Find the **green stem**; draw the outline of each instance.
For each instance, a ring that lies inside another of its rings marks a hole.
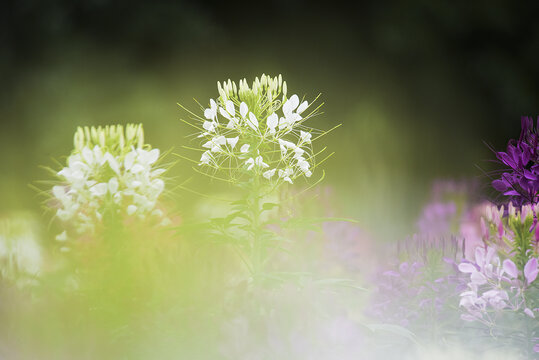
[[[251,204],[252,222],[251,224],[253,237],[252,242],[252,257],[253,271],[255,277],[262,273],[263,263],[263,249],[261,229],[261,223],[260,192],[260,188],[259,179],[260,178],[256,177],[253,182],[253,186],[251,190],[251,195],[252,199]]]

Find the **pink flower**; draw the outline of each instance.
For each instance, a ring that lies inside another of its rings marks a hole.
[[[537,277],[539,272],[538,266],[538,262],[537,258],[531,258],[526,264],[524,268],[524,275],[527,281],[528,285],[532,283]]]
[[[518,270],[514,262],[509,259],[507,259],[503,261],[503,268],[506,273],[513,279],[518,277]]]

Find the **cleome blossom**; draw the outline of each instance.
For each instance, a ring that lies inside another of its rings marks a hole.
[[[502,262],[497,254],[496,248],[489,246],[485,248],[479,246],[475,250],[475,262],[464,261],[458,265],[459,272],[469,275],[469,280],[467,284],[467,289],[460,294],[461,299],[459,305],[466,310],[460,317],[465,321],[479,321],[488,325],[494,325],[496,316],[501,311],[520,311],[531,318],[535,318],[535,314],[539,309],[527,304],[531,301],[524,296],[525,292],[536,279],[539,272],[537,258],[531,257],[527,262],[522,272],[518,268],[516,264],[510,259],[506,259]]]
[[[539,137],[538,128],[534,126],[532,117],[523,116],[521,120],[522,129],[519,139],[510,141],[505,152],[501,151],[496,153],[499,162],[503,164],[505,168],[499,179],[495,179],[492,183],[493,187],[504,195],[510,196],[515,205],[534,204],[539,201]]]
[[[149,145],[145,145],[142,125],[129,125],[124,129],[121,125],[104,127],[78,128],[74,139],[75,149],[67,159],[67,165],[57,173],[60,183],[52,187],[52,194],[56,204],[56,217],[79,235],[94,231],[95,225],[110,217],[135,217],[143,219],[149,216],[164,220],[162,211],[155,206],[166,185],[161,177],[165,170],[156,166],[160,156],[160,149],[151,149]],[[60,241],[67,241],[67,232],[65,231],[56,237]]]
[[[292,184],[295,179],[302,176],[308,177],[312,176],[313,158],[311,143],[314,130],[303,123],[313,116],[315,111],[305,115],[306,111],[311,105],[306,101],[302,101],[297,95],[287,96],[287,86],[280,75],[274,78],[264,75],[256,79],[250,88],[246,80],[241,80],[238,85],[231,81],[217,84],[220,97],[216,100],[210,99],[209,107],[204,110],[204,118],[199,117],[201,130],[199,137],[204,139],[202,144],[203,152],[199,161],[200,166],[229,171],[232,179],[239,179],[243,175],[250,177],[255,174],[275,184],[285,182]]]

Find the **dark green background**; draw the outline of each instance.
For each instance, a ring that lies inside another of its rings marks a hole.
[[[49,177],[38,165],[53,165],[51,158],[59,159],[71,151],[73,131],[80,125],[144,122],[147,141],[156,147],[180,151],[190,130],[178,120],[187,115],[176,106],[177,101],[196,110],[192,97],[205,104],[210,97],[216,98],[216,81],[282,73],[292,91],[312,98],[321,91],[325,115],[314,119],[311,125],[322,129],[341,123],[342,127],[321,141],[337,154],[326,164],[326,184],[336,189],[336,202],[342,215],[356,218],[369,230],[393,236],[413,229],[413,222],[427,196],[432,179],[475,177],[484,183],[485,196],[491,195],[487,179],[475,166],[487,167],[492,155],[482,141],[503,149],[508,138],[518,136],[521,114],[536,115],[539,96],[539,27],[537,23],[537,2],[507,1],[380,1],[344,3],[329,1],[319,3],[298,0],[238,2],[128,1],[21,0],[4,3],[0,12],[0,120],[0,167],[0,212],[4,213],[17,209],[39,209],[38,199],[27,184]],[[208,183],[201,180],[183,160],[173,170],[179,182],[191,179],[190,186],[199,191],[207,190]],[[174,196],[180,211],[187,211],[195,196],[181,191]]]

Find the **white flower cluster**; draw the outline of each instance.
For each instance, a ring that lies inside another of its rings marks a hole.
[[[59,204],[56,214],[60,220],[74,224],[75,230],[80,234],[93,230],[96,223],[102,220],[103,216],[111,216],[115,214],[124,214],[141,218],[151,215],[159,217],[163,216],[162,211],[156,208],[157,201],[164,189],[165,184],[161,177],[165,169],[154,167],[160,155],[159,149],[146,150],[142,146],[135,148],[135,144],[140,145],[140,139],[135,137],[129,142],[116,147],[98,144],[84,143],[80,151],[76,149],[67,159],[67,166],[58,172],[62,184],[54,186],[52,190],[53,195]],[[56,238],[60,241],[65,241],[68,235],[64,232]],[[97,133],[104,133],[104,129],[97,129]],[[76,135],[75,140],[80,142]]]
[[[199,137],[206,138],[202,146],[205,150],[200,158],[199,165],[209,166],[215,169],[228,170],[232,173],[253,172],[269,180],[293,183],[294,179],[300,176],[311,177],[312,154],[311,147],[312,129],[302,124],[310,117],[302,117],[310,105],[307,101],[301,102],[297,95],[286,98],[286,82],[283,82],[281,76],[273,78],[263,75],[260,80],[257,77],[250,89],[245,80],[240,81],[239,88],[230,80],[222,86],[218,82],[219,97],[216,101],[211,98],[209,108],[205,109],[203,118],[201,118],[203,131]]]

